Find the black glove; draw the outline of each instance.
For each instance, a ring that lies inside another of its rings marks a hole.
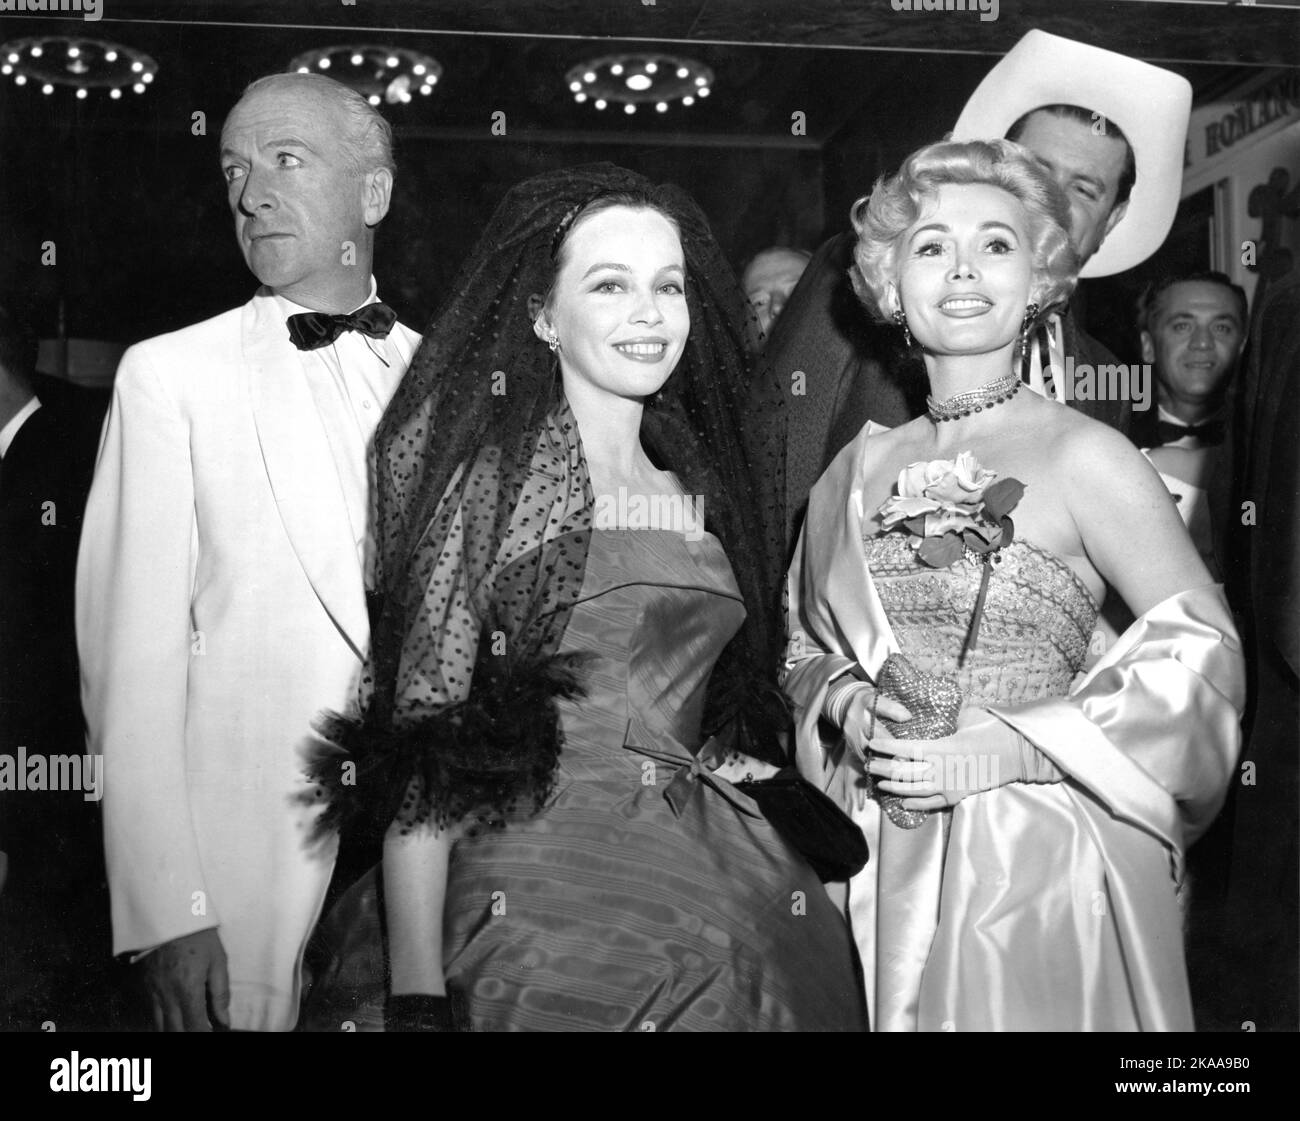
[[[446,995],[412,994],[389,995],[385,1003],[384,1019],[386,1032],[455,1032],[471,1030],[467,1002],[462,992],[448,984]]]

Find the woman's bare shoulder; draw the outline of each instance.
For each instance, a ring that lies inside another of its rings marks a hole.
[[[1077,515],[1127,509],[1136,516],[1147,516],[1146,512],[1169,507],[1168,490],[1152,462],[1121,432],[1071,409],[1061,409],[1061,413],[1070,413],[1048,434],[1055,473],[1069,497],[1068,502]]]
[[[924,437],[929,438],[931,427],[929,419],[922,415],[894,428],[885,428],[869,421],[860,434],[859,441],[866,439],[868,449],[879,454],[888,455],[899,450],[915,445]]]
[[[1120,474],[1149,473],[1151,464],[1123,433],[1074,409],[1063,407],[1056,409],[1052,422],[1044,435],[1051,439],[1057,457],[1067,468],[1077,471],[1086,471],[1105,478],[1115,471]]]

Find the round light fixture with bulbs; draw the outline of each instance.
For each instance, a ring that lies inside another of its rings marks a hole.
[[[0,75],[11,77],[17,86],[32,85],[49,97],[60,87],[72,88],[78,101],[87,99],[91,92],[107,92],[112,99],[120,99],[126,89],[142,95],[155,80],[159,67],[151,57],[133,48],[97,39],[63,35],[22,38],[0,45]]]
[[[342,45],[309,51],[295,57],[288,66],[291,71],[324,74],[352,87],[365,96],[372,106],[409,104],[416,94],[429,96],[443,74],[443,67],[432,57],[407,48],[371,44],[367,45]]]
[[[691,106],[699,99],[709,96],[714,83],[714,72],[695,60],[659,53],[638,52],[604,56],[573,67],[566,73],[565,83],[577,103],[589,103],[599,112],[618,104],[628,116],[643,110],[665,114],[674,105]]]

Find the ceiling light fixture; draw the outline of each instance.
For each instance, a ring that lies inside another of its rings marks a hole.
[[[1,74],[13,77],[15,85],[24,86],[29,80],[39,85],[42,94],[50,95],[60,86],[73,88],[77,99],[85,100],[91,91],[102,90],[119,99],[123,89],[133,87],[142,92],[145,83],[152,83],[160,67],[151,57],[133,48],[100,40],[74,36],[41,36],[14,40],[0,46]]]
[[[634,114],[639,107],[653,108],[657,113],[665,113],[676,102],[689,107],[700,97],[708,96],[714,82],[714,71],[695,60],[657,53],[622,53],[586,61],[569,69],[564,79],[568,89],[580,104],[590,100],[599,111],[612,103],[623,104],[625,114]]]
[[[304,73],[323,73],[357,90],[375,107],[385,102],[391,105],[411,103],[414,93],[429,95],[442,76],[443,68],[433,57],[407,48],[378,45],[348,44],[308,51],[295,57],[289,64],[289,70]]]

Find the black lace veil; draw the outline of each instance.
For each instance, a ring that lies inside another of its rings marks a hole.
[[[339,781],[340,756],[318,762],[312,772],[332,796],[326,825],[360,814],[375,828],[431,815],[443,823],[476,812],[539,808],[548,794],[560,743],[553,697],[581,692],[580,661],[556,656],[567,620],[581,588],[594,504],[576,424],[563,399],[556,359],[533,333],[529,297],[544,296],[553,281],[555,253],[575,215],[602,194],[634,192],[677,221],[685,255],[691,330],[679,365],[645,410],[641,438],[652,461],[677,475],[688,494],[702,496],[706,528],[721,540],[746,603],[747,622],[722,655],[711,679],[703,732],[762,759],[783,762],[788,715],[775,683],[780,650],[783,404],[775,383],[754,420],[749,447],[741,433],[742,408],[752,386],[744,345],[748,305],[699,208],[684,192],[605,163],[537,175],[512,189],[501,203],[435,317],[376,433],[377,611],[359,718],[332,717],[322,729],[356,767],[349,782]]]

